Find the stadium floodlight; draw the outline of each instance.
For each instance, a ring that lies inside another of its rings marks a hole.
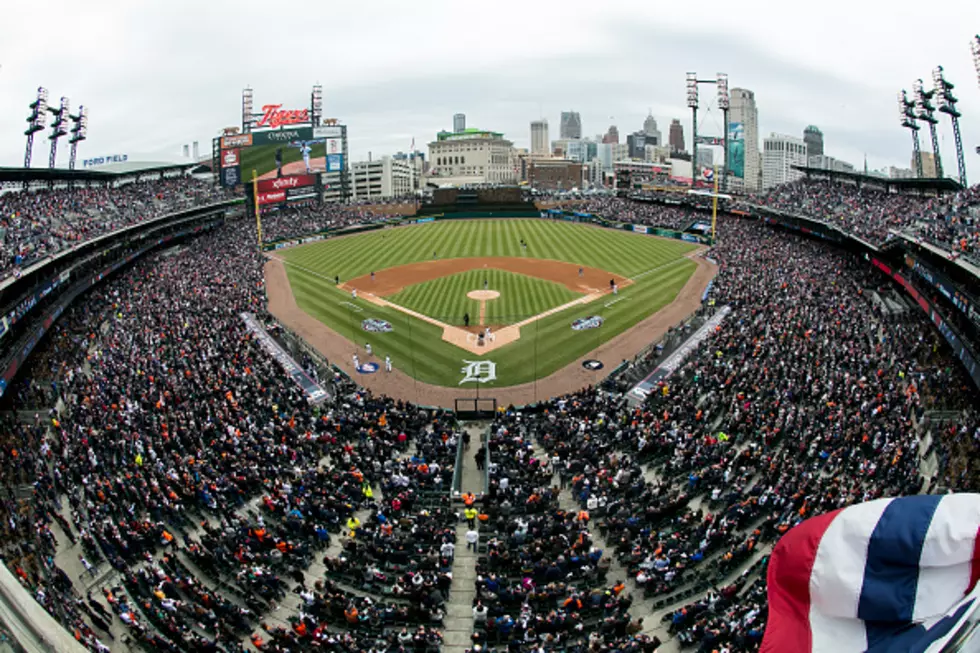
[[[88,109],[84,106],[80,104],[78,114],[69,116],[74,123],[74,125],[71,130],[71,135],[69,142],[71,146],[70,153],[69,170],[75,170],[77,149],[78,143],[87,139],[88,115]],[[74,179],[69,179],[69,189],[72,189],[74,185]]]
[[[978,85],[980,85],[980,35],[976,35],[971,42],[971,50],[978,80]]]
[[[916,119],[926,122],[929,128],[933,153],[934,169],[936,179],[944,177],[936,130],[936,125],[939,121],[934,117],[935,108],[930,101],[934,95],[934,91],[925,91],[923,79],[918,79],[913,82],[913,93],[914,115]]]
[[[323,87],[319,84],[315,84],[311,94],[311,105],[310,116],[312,124],[315,127],[321,125],[322,115],[322,101]]]
[[[718,93],[718,107],[723,110],[729,109],[730,101],[728,83],[728,75],[724,73],[717,73],[717,82],[716,82]]]
[[[245,87],[242,92],[242,133],[246,134],[251,132],[252,124],[254,119],[253,110],[253,90],[249,87]]]
[[[37,91],[36,98],[29,106],[31,112],[27,119],[28,126],[24,133],[27,138],[24,162],[24,167],[29,169],[31,162],[34,136],[38,131],[42,131],[46,126],[48,110],[48,91],[43,87],[38,87]]]
[[[916,172],[916,177],[922,178],[922,165],[918,134],[919,126],[916,121],[915,115],[913,111],[914,103],[908,99],[907,91],[903,89],[898,94],[898,99],[900,111],[900,123],[904,128],[908,128],[911,132],[913,140],[913,160]]]
[[[960,182],[964,188],[967,187],[965,160],[959,124],[960,113],[955,106],[958,101],[952,91],[956,87],[945,79],[943,67],[938,65],[932,70],[933,88],[933,93],[938,111],[949,116],[952,124],[957,158],[958,170]]]
[[[51,132],[48,138],[51,142],[51,148],[49,158],[49,168],[54,169],[56,162],[58,139],[68,133],[70,129],[70,102],[69,98],[62,96],[60,100],[60,104],[59,108],[49,107],[49,111],[56,117],[51,126]]]
[[[697,74],[689,71],[686,75],[687,99],[687,105],[689,108],[696,109],[699,103]]]

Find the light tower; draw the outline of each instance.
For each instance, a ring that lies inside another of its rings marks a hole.
[[[78,114],[70,116],[71,120],[75,123],[71,130],[71,135],[69,142],[71,147],[70,153],[69,170],[75,170],[77,147],[78,143],[87,139],[88,115],[88,109],[84,106],[80,104]]]
[[[935,174],[936,178],[944,178],[936,131],[937,120],[934,115],[935,109],[931,102],[934,91],[925,91],[922,79],[913,81],[913,101],[916,118],[928,124],[930,132],[934,160]]]
[[[51,126],[51,132],[48,138],[51,140],[51,146],[49,158],[49,168],[54,169],[56,164],[57,148],[58,139],[68,134],[70,130],[70,100],[63,95],[60,100],[60,105],[58,109],[51,107],[48,110],[56,117]]]
[[[249,87],[245,87],[242,92],[242,126],[241,130],[244,135],[252,131],[252,124],[254,119],[253,114],[253,90]]]
[[[313,126],[316,127],[320,126],[322,118],[322,99],[323,87],[319,84],[315,84],[311,94],[311,103],[310,118]]]
[[[717,73],[718,106],[722,110],[724,127],[723,154],[722,176],[721,181],[723,191],[727,191],[728,171],[729,141],[729,118],[730,100],[728,84],[728,75],[724,73]]]
[[[44,129],[46,125],[48,109],[47,103],[48,99],[48,91],[43,87],[38,87],[35,101],[30,104],[31,113],[27,119],[29,125],[27,129],[24,133],[27,138],[24,162],[24,167],[29,168],[31,164],[34,134]]]
[[[687,105],[692,111],[692,139],[693,143],[692,150],[692,187],[695,187],[697,176],[696,172],[697,162],[697,111],[699,103],[698,85],[697,74],[689,71],[686,75],[687,101]]]
[[[908,100],[907,93],[904,89],[898,93],[898,101],[900,112],[900,125],[911,130],[913,141],[913,158],[915,166],[916,175],[917,179],[922,177],[922,169],[921,154],[918,135],[919,126],[916,122],[915,114],[913,112],[914,103]]]
[[[962,186],[967,187],[966,169],[961,135],[959,125],[959,118],[961,114],[956,108],[957,99],[952,93],[954,85],[945,79],[942,66],[937,66],[933,71],[934,95],[938,111],[949,115],[952,123],[956,150],[959,178]]]
[[[978,85],[980,85],[980,35],[976,35],[971,42],[971,50],[978,80]]]

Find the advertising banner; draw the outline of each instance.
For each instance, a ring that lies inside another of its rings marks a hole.
[[[343,154],[328,154],[326,158],[326,172],[338,172],[344,170],[343,158]]]
[[[739,178],[744,178],[745,153],[744,126],[742,122],[734,122],[729,124],[728,163],[728,173]]]
[[[291,141],[306,140],[312,140],[316,138],[313,133],[313,128],[309,127],[281,129],[266,131],[253,132],[247,135],[251,140],[248,145],[258,146],[287,143]]]
[[[253,138],[252,134],[239,134],[235,135],[225,136],[221,138],[221,149],[251,147],[253,143]]]
[[[330,139],[326,139],[326,145],[325,149],[327,154],[343,154],[343,144],[341,139],[337,138],[332,138]]]
[[[700,145],[720,146],[724,146],[723,139],[720,137],[699,135],[696,138],[696,143]]]
[[[221,150],[221,167],[226,168],[224,167],[240,166],[240,150],[237,148],[233,148],[229,149]]]
[[[301,389],[306,396],[309,403],[316,404],[328,398],[328,393],[298,365],[288,352],[273,339],[252,313],[243,313],[239,316],[245,323],[246,327],[255,337],[260,344],[280,365],[283,369]]]
[[[257,190],[261,193],[272,192],[282,190],[294,189],[306,186],[313,186],[316,182],[316,175],[293,175],[279,178],[260,180],[257,183]]]
[[[644,234],[648,233],[648,229],[647,226],[643,225],[638,225],[634,224],[633,227],[633,231],[636,233],[640,233]]]
[[[279,190],[281,191],[260,192],[257,197],[257,201],[260,206],[284,202],[286,199],[286,190]]]
[[[239,185],[241,182],[241,175],[240,166],[236,166],[232,167],[225,167],[221,169],[221,184],[225,187],[233,187]]]
[[[327,138],[329,139],[342,137],[342,128],[338,126],[322,126],[313,128],[313,138]]]

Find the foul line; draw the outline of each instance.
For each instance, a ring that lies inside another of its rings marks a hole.
[[[683,257],[675,260],[640,273],[629,279],[632,281],[634,281],[642,277],[652,273],[677,264],[678,263],[689,259]]]
[[[335,279],[326,276],[320,273],[277,256],[269,254],[267,258],[277,260],[286,265],[290,265],[327,281],[334,283]]]
[[[631,299],[629,297],[621,296],[620,297],[614,300],[604,304],[604,307],[608,308],[620,301],[627,300]]]

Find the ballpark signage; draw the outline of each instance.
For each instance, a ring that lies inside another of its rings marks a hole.
[[[232,167],[226,167],[221,169],[221,175],[222,185],[226,187],[232,187],[241,183],[241,175],[239,166]]]
[[[91,167],[114,163],[120,163],[128,161],[128,154],[122,154],[120,155],[110,155],[97,157],[89,159],[85,159],[82,161],[83,167]]]
[[[261,192],[257,195],[257,201],[259,206],[278,203],[286,201],[286,190],[279,190],[281,191]]]
[[[221,153],[221,166],[226,168],[227,167],[238,166],[240,163],[240,150],[237,148],[223,150]]]
[[[338,126],[325,126],[323,127],[313,127],[313,136],[316,138],[342,138],[342,128]]]
[[[282,110],[282,104],[269,104],[262,107],[263,116],[255,123],[255,127],[264,127],[275,128],[288,125],[307,124],[311,122],[309,114],[309,109],[293,110]]]
[[[599,328],[603,323],[604,319],[600,316],[590,316],[585,318],[581,318],[574,321],[570,327],[574,330],[582,330]]]
[[[463,360],[464,366],[460,369],[464,377],[457,385],[473,382],[478,383],[485,383],[496,380],[496,363],[488,360],[476,361]]]
[[[261,193],[265,193],[298,188],[306,186],[313,186],[316,182],[316,175],[292,175],[273,179],[261,180],[257,182],[258,190]]]
[[[383,333],[392,332],[393,328],[391,324],[385,320],[374,318],[370,318],[362,321],[362,327],[365,331],[377,333]]]
[[[238,134],[240,135],[225,136],[221,138],[221,149],[250,147],[253,143],[253,134]]]

